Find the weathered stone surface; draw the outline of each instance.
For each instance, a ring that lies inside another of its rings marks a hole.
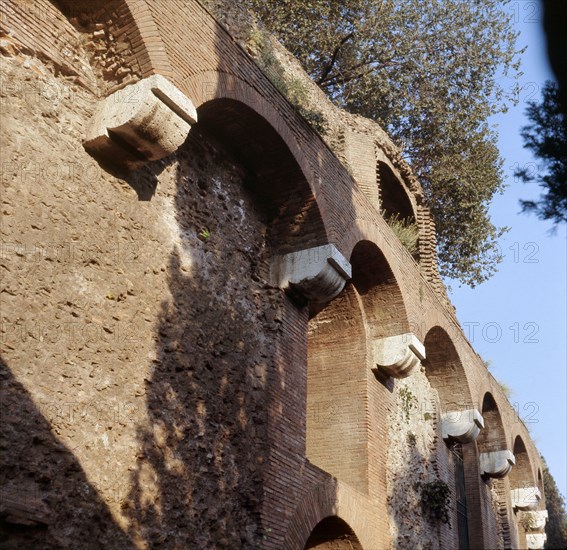
[[[273,275],[280,287],[300,294],[308,300],[323,304],[331,300],[341,292],[346,282],[351,276],[351,266],[334,245],[329,244],[284,255],[276,258],[273,267]]]
[[[521,517],[521,521],[525,528],[529,531],[543,531],[547,522],[548,518],[548,510],[537,510],[535,511],[526,511],[522,512]]]
[[[541,493],[539,489],[540,488],[527,486],[527,487],[512,489],[511,492],[512,506],[516,509],[526,511],[531,511],[536,510],[541,499]]]
[[[48,97],[16,94],[3,98],[1,150],[11,161],[2,175],[2,278],[1,327],[0,401],[2,424],[0,456],[0,499],[9,494],[0,513],[19,526],[11,533],[6,548],[86,548],[133,549],[137,547],[204,548],[260,548],[261,542],[259,511],[267,434],[267,380],[277,378],[275,345],[280,329],[282,292],[269,286],[269,255],[265,226],[251,198],[243,193],[247,172],[222,149],[206,141],[196,127],[171,158],[141,170],[126,181],[103,171],[81,146],[82,131],[97,105],[95,97],[62,83],[48,71],[44,77],[10,60],[0,65],[1,82],[22,82],[28,77],[36,89],[55,89],[75,100],[55,102]],[[138,200],[137,191],[155,189],[151,202]]]
[[[394,380],[396,403],[388,418],[389,445],[387,459],[387,484],[388,502],[393,518],[390,529],[394,544],[392,548],[402,549],[425,548],[439,548],[438,536],[431,530],[429,520],[422,514],[420,484],[439,477],[439,471],[434,463],[424,457],[431,457],[438,444],[435,408],[431,404],[435,402],[435,392],[426,375],[421,369],[417,369],[411,376],[402,380]],[[447,525],[440,524],[440,529],[445,532],[450,530]]]
[[[506,399],[459,330],[436,273],[434,227],[421,202],[423,195],[394,146],[376,124],[328,108],[336,123],[326,136],[338,146],[330,151],[266,75],[196,1],[10,1],[2,4],[9,35],[1,43],[2,155],[2,320],[0,484],[4,499],[0,517],[8,527],[7,549],[104,548],[302,549],[319,519],[337,514],[355,532],[337,543],[359,539],[363,548],[457,548],[456,509],[451,509],[451,526],[441,523],[434,527],[421,506],[420,486],[438,480],[453,490],[456,470],[453,454],[441,438],[440,409],[453,411],[492,392],[496,400],[479,439],[490,433],[482,449],[501,449],[521,435],[534,473],[539,461],[535,447]],[[303,266],[285,289],[306,299],[341,305],[317,324],[322,333],[336,322],[345,329],[329,336],[318,352],[320,377],[329,376],[329,363],[337,356],[344,400],[324,395],[310,401],[307,373],[314,365],[307,318],[316,311],[276,288],[269,271],[276,251],[299,251],[330,240],[353,262],[352,284],[337,297],[351,271],[344,258],[327,249],[311,272]],[[508,481],[487,484],[478,475],[474,445],[463,446],[467,487],[481,498],[469,500],[469,534],[483,540],[475,548],[515,547],[517,515],[511,510]],[[129,175],[101,167],[80,145],[101,97],[121,88],[125,105],[135,98],[125,84],[156,72],[173,76],[200,108],[201,121],[194,127],[190,108],[174,111],[185,99],[146,90],[140,106],[111,113],[114,123],[102,126],[97,159],[126,168],[145,167]],[[377,210],[372,151],[388,162],[415,204],[420,231],[420,266],[415,264]],[[379,362],[404,366],[409,349],[410,376],[402,381],[375,375],[374,338],[411,331],[423,338],[441,324],[450,332],[455,354],[434,338],[426,352],[439,360],[439,376],[417,366],[424,353],[417,344]],[[305,455],[309,416],[320,431],[330,433],[328,457],[338,457],[368,483],[361,489],[337,490],[329,470],[313,465]],[[363,241],[384,260],[373,264],[364,252],[357,261],[353,251]],[[354,454],[344,444],[345,434],[359,444]],[[346,145],[351,173],[339,162]],[[457,392],[460,382],[471,393],[469,400]],[[357,135],[346,144],[344,130]],[[353,464],[365,464],[362,475]]]
[[[84,144],[85,149],[94,156],[108,163],[131,169],[138,168],[150,161],[158,160],[173,153],[186,139],[192,124],[197,123],[197,114],[194,105],[181,91],[161,75],[152,75],[111,94],[100,105],[89,126]]]
[[[425,358],[425,347],[414,334],[408,333],[374,340],[374,362],[377,368],[383,370],[394,378],[404,378],[410,376],[415,369],[419,367],[421,363]]]
[[[515,458],[513,454],[510,450],[504,450],[500,451],[481,453],[479,458],[481,475],[497,479],[505,477],[508,474],[515,463]]]
[[[469,443],[475,441],[484,425],[484,421],[482,416],[477,409],[469,409],[460,411],[447,411],[442,414],[441,421],[442,437],[446,440],[453,439],[463,443]]]
[[[540,550],[544,548],[544,545],[547,539],[546,533],[527,533],[526,538],[527,548],[530,550]]]

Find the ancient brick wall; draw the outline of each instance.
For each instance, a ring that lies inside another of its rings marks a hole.
[[[457,530],[428,517],[420,502],[420,486],[435,479],[445,482],[455,503],[455,464],[442,432],[442,412],[475,408],[486,422],[477,440],[462,445],[471,547],[493,548],[524,541],[509,490],[532,483],[538,487],[539,457],[528,432],[464,335],[447,300],[434,261],[434,230],[417,183],[377,125],[336,114],[336,124],[345,124],[341,151],[332,150],[238,43],[201,4],[192,0],[115,0],[111,2],[59,2],[11,0],[1,5],[2,199],[2,398],[1,541],[6,548],[235,548],[298,549],[345,540],[368,550],[387,548],[457,548]],[[128,174],[99,163],[81,145],[101,99],[120,89],[127,108],[129,83],[159,73],[176,85],[197,107],[198,120],[177,152]],[[352,279],[331,303],[310,304],[279,287],[271,268],[281,255],[330,243],[352,266]],[[387,162],[420,227],[419,263],[409,254],[381,215],[378,162]],[[375,343],[411,333],[425,344],[426,360],[408,379],[393,379],[376,367]],[[522,458],[514,476],[498,482],[481,475],[480,453],[510,450]]]

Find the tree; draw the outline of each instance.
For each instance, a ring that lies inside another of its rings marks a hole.
[[[520,177],[525,183],[536,182],[545,192],[538,201],[528,200],[520,200],[523,211],[535,213],[540,219],[551,220],[555,223],[567,222],[567,121],[560,100],[560,91],[558,85],[551,81],[547,81],[542,91],[542,103],[537,103],[533,101],[529,102],[526,112],[531,123],[522,128],[521,134],[524,141],[524,147],[531,150],[540,162],[537,170],[531,170],[527,167],[516,171],[516,176]]]
[[[548,513],[548,519],[545,530],[547,536],[547,540],[545,544],[545,549],[563,549],[567,548],[567,514],[565,510],[565,501],[558,489],[554,479],[549,470],[545,461],[542,456],[543,466],[543,478],[545,494],[546,506]]]
[[[496,145],[496,136],[487,123],[488,117],[507,108],[517,84],[506,90],[495,82],[497,76],[509,77],[514,84],[519,76],[519,53],[515,49],[516,34],[511,28],[511,14],[499,0],[434,0],[424,3],[420,0],[243,0],[298,59],[313,79],[339,107],[377,121],[387,130],[400,147],[422,183],[427,201],[437,225],[439,264],[441,273],[473,286],[493,275],[500,258],[497,241],[505,229],[494,227],[487,212],[492,196],[503,189],[502,163]]]

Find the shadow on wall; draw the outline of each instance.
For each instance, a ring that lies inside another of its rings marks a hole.
[[[260,508],[262,497],[262,472],[266,459],[268,401],[266,389],[276,355],[280,292],[268,286],[269,260],[265,226],[245,188],[247,175],[211,138],[203,136],[197,124],[176,156],[178,161],[174,193],[175,214],[181,241],[170,259],[167,274],[170,297],[164,300],[156,326],[156,352],[151,375],[146,381],[146,399],[149,422],[138,430],[139,447],[137,467],[132,475],[127,511],[132,538],[144,547],[215,548],[259,548],[263,535],[260,523]]]
[[[342,520],[335,516],[330,516],[319,522],[311,534],[305,545],[305,550],[363,550],[361,545],[356,535],[348,525]]]
[[[80,540],[80,547],[88,550],[101,548],[134,549],[134,544],[115,522],[105,503],[99,497],[96,489],[89,481],[79,462],[70,449],[60,442],[53,432],[53,428],[33,402],[28,392],[14,377],[6,363],[0,358],[0,420],[2,428],[0,442],[0,547],[7,549],[33,548],[37,549],[74,548]]]
[[[408,549],[417,548],[424,550],[434,550],[445,547],[449,548],[455,543],[457,526],[454,517],[456,505],[454,480],[450,479],[453,467],[445,468],[440,464],[440,454],[444,452],[439,446],[445,445],[436,438],[424,446],[404,419],[398,427],[405,435],[405,449],[398,444],[397,450],[403,463],[388,482],[388,505],[391,516],[390,521],[396,532],[392,548]],[[429,494],[427,489],[438,485],[446,486],[449,492],[446,507],[440,493],[435,492],[436,498],[426,498],[422,505],[422,493]],[[438,453],[432,452],[437,447]],[[449,515],[444,519],[445,512]],[[451,523],[446,523],[446,518]]]

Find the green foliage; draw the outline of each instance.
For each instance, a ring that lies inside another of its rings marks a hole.
[[[409,423],[412,410],[416,408],[417,399],[408,387],[404,386],[399,389],[399,395],[401,402],[402,411],[406,422]]]
[[[327,130],[325,119],[321,111],[310,107],[308,88],[307,84],[297,77],[289,76],[275,54],[269,35],[258,29],[254,29],[248,34],[247,43],[249,49],[272,82],[311,126],[321,134],[325,134]]]
[[[423,417],[425,421],[429,421],[433,420],[433,415],[431,413],[425,412],[423,416]]]
[[[519,75],[519,53],[515,48],[516,33],[512,29],[512,12],[505,7],[509,0],[432,0],[424,4],[421,0],[297,0],[243,0],[244,5],[254,10],[264,23],[302,63],[308,73],[338,106],[379,122],[400,146],[423,185],[426,201],[436,222],[440,272],[473,287],[494,273],[501,258],[496,243],[506,228],[495,228],[488,214],[488,207],[494,194],[503,190],[502,164],[496,145],[496,135],[486,122],[491,115],[504,111],[514,99]],[[505,89],[499,82],[513,83]]]
[[[567,221],[567,120],[560,104],[560,93],[558,85],[551,81],[547,81],[543,89],[541,103],[529,102],[526,112],[531,124],[524,127],[521,133],[524,143],[524,147],[531,150],[541,163],[537,170],[532,170],[529,164],[517,170],[515,175],[526,183],[536,182],[545,191],[538,201],[520,200],[524,212],[534,212],[540,219],[551,220],[557,224]]]
[[[205,228],[200,231],[199,236],[203,241],[207,240],[210,238],[211,234],[209,230]]]
[[[542,471],[545,492],[546,508],[549,515],[545,530],[547,536],[547,540],[545,544],[545,549],[563,549],[567,548],[567,514],[565,508],[565,500],[559,491],[555,481],[545,461],[542,456],[543,466],[543,473]]]
[[[419,232],[417,224],[408,219],[400,219],[399,215],[397,214],[387,217],[383,210],[382,213],[387,223],[410,254],[415,255],[418,250],[418,244]]]
[[[414,447],[416,445],[417,441],[417,437],[415,433],[411,432],[410,431],[407,435],[407,439],[410,446]]]
[[[436,480],[421,485],[421,505],[423,510],[433,519],[437,521],[441,521],[450,525],[449,509],[450,499],[450,491],[448,485],[441,480]]]

